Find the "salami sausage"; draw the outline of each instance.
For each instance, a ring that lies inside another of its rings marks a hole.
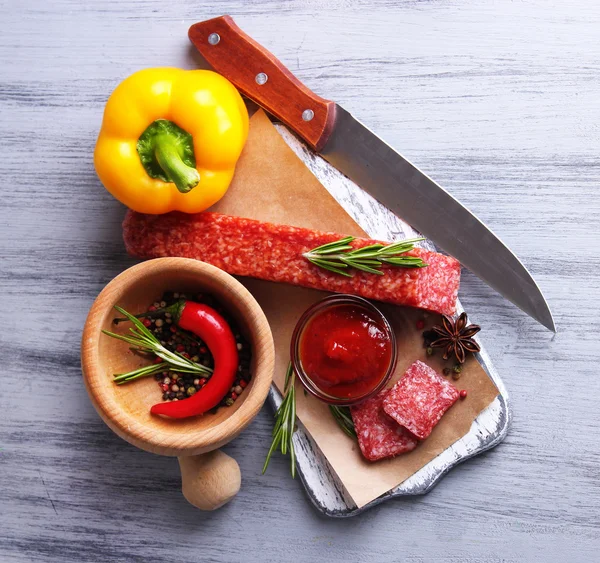
[[[359,446],[364,457],[370,461],[375,461],[411,451],[417,446],[417,440],[410,433],[385,414],[382,407],[383,401],[388,392],[387,388],[375,396],[351,408],[351,413],[355,426]]]
[[[383,401],[383,409],[386,414],[417,437],[422,440],[428,437],[445,412],[455,403],[459,396],[459,392],[453,385],[427,365],[420,361],[416,361],[409,368],[404,375],[387,394]]]
[[[165,215],[146,215],[129,211],[123,224],[125,245],[131,255],[142,258],[176,256],[198,259],[212,264],[231,274],[252,277],[275,282],[281,282],[338,293],[347,293],[390,303],[420,308],[451,315],[455,310],[460,278],[460,265],[454,258],[417,248],[407,254],[422,258],[429,266],[421,268],[383,267],[384,276],[354,270],[351,278],[330,272],[312,264],[301,255],[323,244],[339,240],[343,235],[284,225],[277,225],[260,221],[208,212],[197,214],[170,213]],[[351,244],[356,248],[379,242],[366,239],[355,239]]]

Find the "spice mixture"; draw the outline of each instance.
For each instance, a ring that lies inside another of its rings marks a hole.
[[[223,398],[219,406],[231,406],[251,380],[251,347],[247,340],[243,337],[235,320],[212,296],[205,294],[188,295],[170,291],[164,293],[160,301],[155,302],[148,307],[148,312],[155,312],[174,304],[177,300],[188,299],[211,306],[223,316],[233,331],[236,340],[239,358],[239,366],[234,383],[227,394]],[[196,335],[177,326],[173,321],[170,313],[166,312],[161,315],[143,319],[143,324],[153,333],[163,346],[171,351],[176,352],[195,362],[212,369],[215,365],[209,349]],[[154,375],[162,392],[163,401],[175,401],[182,400],[193,395],[205,386],[211,375],[200,377],[196,374],[191,374],[171,372],[164,372]],[[161,359],[157,358],[155,363],[161,363]]]

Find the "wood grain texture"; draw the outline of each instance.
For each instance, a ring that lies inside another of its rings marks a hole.
[[[182,478],[182,492],[187,501],[201,510],[216,510],[232,500],[239,491],[241,486],[241,474],[239,466],[235,460],[220,450],[215,450],[198,456],[178,457]]]
[[[251,293],[237,280],[218,268],[200,261],[178,258],[163,258],[143,262],[126,270],[110,282],[95,300],[86,320],[83,332],[81,360],[85,386],[99,415],[111,429],[128,442],[149,452],[170,456],[188,456],[208,452],[220,447],[238,436],[250,423],[261,409],[273,380],[274,358],[273,339],[267,318]],[[252,380],[243,394],[233,407],[219,409],[214,415],[197,418],[170,419],[150,414],[150,409],[157,403],[156,386],[152,376],[133,385],[114,386],[111,374],[128,372],[143,366],[145,362],[131,352],[128,344],[102,335],[103,330],[128,334],[128,327],[113,325],[114,306],[118,305],[131,312],[142,311],[147,304],[159,301],[166,290],[189,294],[208,293],[227,305],[229,312],[252,347]]]
[[[15,2],[0,2],[0,190],[0,293],[5,311],[0,340],[4,364],[0,411],[0,561],[103,562],[282,561],[463,561],[593,561],[598,559],[600,516],[597,347],[599,316],[600,131],[600,5],[590,0],[521,2],[342,0],[183,2],[158,0]],[[142,67],[164,65],[194,68],[199,62],[186,37],[190,24],[229,12],[244,31],[267,46],[317,94],[339,102],[439,181],[490,225],[529,266],[553,308],[559,334],[552,336],[465,272],[460,300],[484,329],[482,338],[511,395],[514,417],[511,433],[498,448],[454,469],[437,488],[425,496],[388,502],[350,521],[321,518],[306,499],[301,485],[289,478],[287,460],[275,457],[265,478],[259,475],[272,426],[272,414],[265,408],[240,438],[224,449],[240,462],[244,480],[238,497],[217,513],[201,514],[180,496],[177,460],[139,451],[114,435],[97,416],[85,393],[79,367],[79,342],[85,317],[94,297],[111,278],[134,262],[124,254],[119,226],[125,210],[102,189],[92,167],[92,151],[107,96],[123,77]]]
[[[357,515],[382,502],[401,496],[424,494],[429,491],[455,466],[498,445],[506,437],[512,416],[506,387],[495,369],[483,344],[478,337],[482,347],[477,359],[500,392],[492,404],[477,416],[467,433],[398,486],[359,509],[340,482],[339,478],[302,424],[294,437],[298,461],[298,472],[313,504],[323,513],[333,517],[348,517]],[[398,217],[317,155],[282,124],[276,124],[276,128],[286,142],[339,203],[348,210],[352,217],[366,233],[379,240],[393,240],[413,238],[419,235],[411,226]],[[280,404],[282,395],[273,387],[269,394],[269,401],[274,407]],[[418,244],[429,250],[435,250],[434,244],[426,240]],[[457,304],[458,313],[463,311],[460,300]]]
[[[333,129],[336,111],[335,103],[324,99],[314,93],[295,77],[274,55],[238,27],[229,15],[200,22],[191,26],[188,33],[191,41],[211,67],[234,83],[241,92],[270,112],[298,133],[312,147],[318,151],[324,147]],[[304,114],[311,111],[311,115]]]

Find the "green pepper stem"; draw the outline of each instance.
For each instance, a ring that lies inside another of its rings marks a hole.
[[[182,193],[187,193],[199,183],[200,176],[197,170],[192,136],[173,122],[165,119],[157,119],[148,126],[138,139],[136,148],[142,165],[149,176],[170,183],[174,183],[177,189]]]
[[[177,147],[168,135],[157,135],[154,140],[155,142],[155,156],[157,161],[167,176],[175,185],[181,193],[186,193],[190,191],[200,182],[200,175],[196,169],[186,165],[183,161]]]

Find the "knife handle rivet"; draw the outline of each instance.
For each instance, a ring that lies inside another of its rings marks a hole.
[[[307,109],[303,111],[302,115],[302,119],[305,121],[310,121],[313,119],[314,115],[314,114],[313,110],[309,109]]]
[[[261,72],[256,75],[255,80],[258,85],[263,85],[267,82],[268,78],[268,75],[265,73]]]
[[[220,37],[218,33],[211,33],[208,37],[208,43],[211,45],[217,45],[220,41],[221,38]]]

